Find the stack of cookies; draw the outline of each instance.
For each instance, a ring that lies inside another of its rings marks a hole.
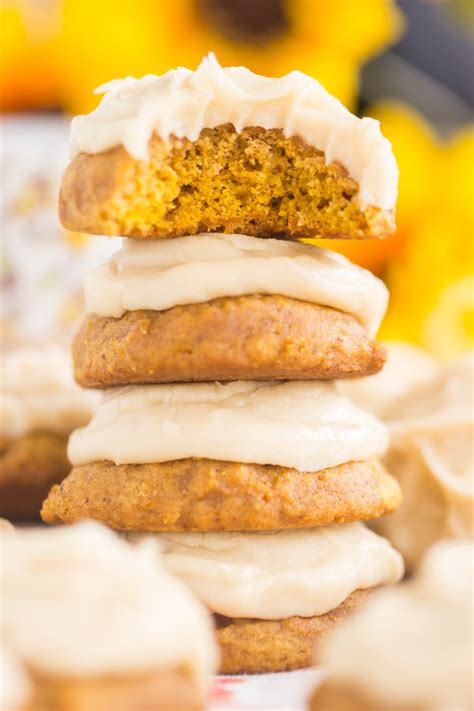
[[[386,352],[374,339],[387,304],[387,290],[377,278],[338,255],[296,240],[315,236],[356,238],[383,237],[394,231],[397,170],[389,142],[381,135],[378,122],[353,116],[316,81],[295,71],[279,80],[257,76],[243,68],[222,69],[212,55],[193,72],[182,68],[157,76],[111,82],[97,110],[72,122],[72,160],[63,179],[60,200],[61,219],[68,229],[127,238],[120,251],[87,277],[85,289],[89,313],[73,346],[76,380],[85,387],[107,389],[91,423],[71,436],[68,453],[74,468],[64,482],[52,489],[41,513],[46,523],[71,522],[90,517],[121,531],[158,534],[168,568],[182,578],[215,615],[223,673],[277,671],[311,664],[315,647],[330,627],[361,604],[371,588],[400,579],[403,566],[399,554],[361,522],[395,510],[400,504],[399,487],[379,463],[389,441],[383,424],[338,392],[334,379],[374,374],[383,367]]]

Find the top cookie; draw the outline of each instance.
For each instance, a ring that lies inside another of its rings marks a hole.
[[[389,140],[382,136],[377,120],[355,117],[315,80],[296,71],[278,79],[259,76],[242,67],[221,68],[213,54],[203,60],[195,72],[180,67],[160,77],[151,75],[111,82],[98,90],[107,92],[95,112],[73,119],[70,140],[72,160],[63,177],[60,196],[60,217],[66,228],[85,232],[133,237],[171,237],[204,232],[239,232],[255,236],[326,237],[362,238],[387,236],[395,230],[394,213],[397,191],[398,171]]]

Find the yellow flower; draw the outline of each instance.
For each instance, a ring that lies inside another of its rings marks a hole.
[[[109,79],[126,75],[139,76],[148,73],[161,73],[180,64],[194,69],[204,54],[212,50],[223,65],[245,65],[257,72],[275,76],[297,69],[314,76],[345,103],[351,106],[356,95],[358,69],[361,63],[398,37],[402,28],[402,16],[392,0],[238,0],[117,0],[64,0],[61,61],[66,81],[64,88],[64,101],[72,112],[91,110],[98,102],[91,93],[96,86]]]
[[[5,111],[57,106],[59,98],[59,81],[57,55],[58,24],[56,14],[42,2],[19,3],[14,0],[5,0],[0,5],[0,110]]]
[[[474,129],[468,128],[444,143],[426,126],[416,114],[394,104],[385,104],[375,112],[382,122],[384,130],[393,142],[401,173],[399,205],[397,211],[397,235],[393,238],[396,248],[394,257],[386,266],[385,277],[392,296],[389,311],[381,333],[381,337],[411,340],[433,351],[439,356],[450,356],[465,349],[467,343],[473,344],[472,315],[474,294],[469,276],[474,273]]]
[[[400,172],[399,191],[397,206],[397,233],[388,239],[379,240],[345,241],[332,241],[330,247],[344,254],[351,260],[371,270],[379,276],[383,274],[388,264],[402,254],[405,241],[420,222],[420,210],[423,210],[432,185],[440,150],[440,144],[430,125],[409,107],[395,102],[385,102],[372,110],[371,115],[381,122],[382,131],[391,141]],[[323,247],[329,247],[323,239],[314,242]]]
[[[397,207],[397,233],[386,240],[338,241],[310,240],[321,246],[339,251],[355,262],[370,269],[385,279],[391,293],[389,310],[380,334],[382,338],[413,341],[441,357],[451,356],[474,344],[474,302],[473,281],[468,277],[474,273],[474,128],[470,127],[461,131],[450,140],[443,142],[430,125],[413,109],[395,102],[383,102],[370,113],[381,122],[383,133],[391,140],[400,171],[399,197]]]

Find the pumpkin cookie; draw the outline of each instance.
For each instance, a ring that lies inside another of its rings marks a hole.
[[[163,311],[139,310],[126,312],[120,319],[88,315],[74,341],[73,354],[76,380],[84,387],[101,388],[117,385],[195,381],[267,380],[299,380],[332,379],[372,374],[378,372],[385,362],[385,350],[382,345],[368,338],[362,326],[355,316],[334,309],[280,296],[253,295],[234,298],[223,298],[204,303],[180,306]]]
[[[224,531],[296,528],[325,525],[336,522],[374,519],[398,508],[401,498],[399,487],[378,461],[352,462],[314,472],[305,472],[283,467],[199,459],[186,459],[161,463],[116,465],[109,461],[99,461],[74,468],[62,483],[53,487],[43,505],[41,516],[46,523],[71,523],[88,518],[96,519],[115,529],[134,531]]]
[[[74,469],[60,487],[54,487],[43,508],[44,520],[69,522],[87,517],[98,518],[115,528],[129,530],[222,530],[257,529],[317,525],[338,521],[377,517],[397,507],[401,499],[398,487],[377,461],[387,447],[387,430],[375,417],[361,410],[337,392],[334,383],[321,381],[276,383],[238,382],[225,384],[211,383],[135,386],[107,390],[89,425],[72,433],[67,450]]]
[[[243,68],[221,68],[213,56],[205,59],[194,73],[182,68],[162,75],[113,82],[103,87],[106,95],[95,111],[72,121],[71,150],[74,157],[63,178],[60,197],[60,217],[65,227],[75,231],[131,237],[167,237],[204,232],[242,232],[249,235],[264,236],[365,238],[387,236],[395,231],[394,213],[398,174],[390,143],[382,136],[378,122],[370,118],[358,119],[313,79],[296,72],[281,78],[263,78]]]
[[[332,628],[362,605],[370,594],[371,590],[357,590],[350,595],[338,607],[323,615],[311,617],[299,617],[295,616],[279,620],[273,620],[230,618],[219,615],[215,616],[216,629],[215,633],[220,652],[220,660],[219,673],[224,674],[246,674],[280,672],[311,666],[318,663],[318,650],[324,637]],[[347,707],[341,706],[338,711]]]

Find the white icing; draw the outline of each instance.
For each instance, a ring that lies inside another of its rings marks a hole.
[[[386,413],[391,439],[390,448],[385,462],[389,471],[399,480],[404,500],[398,511],[374,523],[375,529],[389,538],[405,557],[409,567],[415,566],[428,546],[443,537],[474,536],[474,426],[473,393],[474,375],[472,355],[439,368],[427,383],[413,387],[403,397],[393,401]]]
[[[192,533],[162,534],[158,536],[163,545],[163,563],[175,574],[186,583],[202,602],[212,611],[231,617],[245,617],[265,619],[280,619],[296,615],[306,617],[325,614],[339,605],[355,590],[370,588],[378,585],[397,582],[403,574],[403,560],[386,540],[376,535],[360,523],[347,523],[320,528],[256,533]]]
[[[143,541],[137,546],[132,546],[98,523],[87,522],[66,528],[18,530],[14,535],[2,536],[2,622],[5,638],[12,649],[32,668],[49,675],[95,676],[173,668],[182,665],[189,668],[200,683],[213,672],[215,653],[211,626],[206,612],[185,587],[162,567],[156,546],[150,541]]]
[[[473,544],[467,541],[442,542],[429,551],[417,576],[402,585],[376,593],[359,612],[335,628],[328,636],[323,654],[323,664],[327,667],[333,684],[348,684],[368,696],[376,708],[395,707],[419,708],[431,711],[470,711],[472,707],[472,613]]]
[[[0,649],[0,707],[2,711],[20,711],[24,709],[30,695],[31,689],[31,685],[25,670],[18,659],[7,649],[2,645]]]
[[[172,136],[196,140],[203,128],[212,128],[230,122],[238,132],[249,126],[260,126],[266,129],[282,129],[286,136],[299,136],[308,144],[324,152],[327,164],[336,160],[345,167],[351,177],[359,183],[359,199],[362,206],[373,205],[383,209],[394,209],[397,193],[398,171],[390,142],[381,134],[379,122],[370,118],[359,118],[352,114],[316,80],[296,71],[280,78],[270,78],[257,75],[243,67],[222,68],[211,53],[201,63],[195,72],[182,68],[169,71],[162,76],[148,75],[138,79],[131,77],[112,81],[96,89],[97,93],[105,93],[99,106],[88,115],[75,117],[71,125],[70,152],[72,157],[81,152],[98,153],[122,144],[135,159],[148,160],[148,141],[154,132],[166,141]]]
[[[70,439],[68,452],[71,463],[78,465],[99,460],[110,460],[116,464],[161,462],[191,457],[286,466],[305,471],[315,471],[354,460],[364,460],[383,455],[388,442],[386,427],[373,416],[359,409],[337,392],[333,383],[314,381],[275,383],[235,382],[223,385],[217,383],[135,386],[114,389],[107,392],[88,426],[73,433]]]
[[[2,434],[13,437],[18,437],[35,430],[43,430],[69,434],[74,428],[88,422],[98,401],[98,392],[82,390],[73,380],[70,356],[65,349],[58,346],[37,346],[14,349],[4,354],[0,365],[2,376],[0,394],[0,430]]]
[[[310,245],[288,241],[256,238],[242,235],[205,234],[178,238],[154,240],[126,240],[121,250],[114,254],[106,264],[88,273],[85,282],[85,295],[88,309],[101,316],[120,317],[124,312],[141,309],[162,310],[178,305],[203,302],[220,297],[228,297],[252,294],[276,294],[332,307],[353,314],[365,327],[370,336],[374,337],[386,310],[389,295],[385,285],[370,272],[352,264],[344,256]]]

